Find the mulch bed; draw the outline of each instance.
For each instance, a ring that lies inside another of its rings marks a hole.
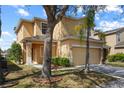
[[[34,76],[36,77],[33,77],[33,81],[37,83],[46,84],[54,83],[59,81],[62,80],[62,77],[58,76],[51,77],[50,80],[50,82],[48,78],[44,78],[40,77],[37,76],[38,77]]]
[[[9,82],[5,82],[5,83],[0,85],[0,88],[6,88],[14,86],[18,84],[20,82],[16,81],[13,81]]]

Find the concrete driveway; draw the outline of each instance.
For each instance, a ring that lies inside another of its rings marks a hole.
[[[100,72],[114,76],[118,77],[118,79],[114,81],[109,82],[106,84],[101,85],[102,88],[124,88],[124,68],[120,67],[116,67],[105,65],[93,65],[89,66],[93,69],[92,70],[99,72]],[[99,89],[99,86],[95,86],[98,87]]]
[[[90,67],[95,71],[100,72],[111,75],[120,77],[124,78],[124,68],[122,67],[116,67],[105,65],[91,65]]]

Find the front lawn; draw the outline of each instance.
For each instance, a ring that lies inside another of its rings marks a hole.
[[[107,62],[107,65],[109,65],[117,67],[124,67],[124,62]]]
[[[99,88],[101,84],[106,83],[110,81],[114,80],[116,79],[109,76],[107,76],[103,74],[95,72],[91,72],[88,74],[84,74],[83,72],[75,71],[72,72],[72,71],[69,73],[65,73],[70,71],[55,71],[51,73],[55,74],[53,75],[58,75],[59,73],[59,76],[63,79],[55,83],[52,83],[52,87],[54,87],[59,88],[57,87],[66,88],[85,88],[99,86]],[[18,81],[18,84],[14,86],[11,87],[18,88],[32,88],[39,87],[37,88],[44,87],[49,87],[49,84],[43,84],[34,82],[33,77],[37,75],[40,75],[40,69],[35,68],[30,66],[22,65],[18,65],[11,63],[9,68],[11,71],[6,78],[7,81],[10,82],[14,81]]]

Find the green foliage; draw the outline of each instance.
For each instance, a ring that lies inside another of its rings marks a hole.
[[[52,59],[52,63],[55,65],[60,66],[69,67],[70,65],[69,59],[64,57],[55,57],[53,58]]]
[[[93,28],[95,26],[94,22],[95,14],[95,9],[91,7],[90,7],[88,11],[86,12],[87,20],[87,25],[89,28]]]
[[[86,13],[86,17],[82,20],[85,21],[83,23],[76,26],[75,25],[75,30],[78,30],[76,31],[80,33],[80,39],[82,40],[84,37],[84,32],[87,30],[85,29],[92,28],[95,26],[94,20],[95,16],[95,9],[91,7],[88,9],[87,9]]]
[[[8,49],[7,53],[8,52],[7,58],[10,60],[14,60],[16,62],[21,62],[22,57],[22,53],[21,46],[15,42],[11,45],[11,47],[12,48]]]
[[[111,62],[119,62],[117,61],[121,62],[124,62],[124,54],[122,53],[116,53],[118,54],[109,55],[108,57],[108,61]]]
[[[99,30],[98,31],[98,36],[100,40],[104,40],[105,42],[105,38],[106,34],[103,32]]]

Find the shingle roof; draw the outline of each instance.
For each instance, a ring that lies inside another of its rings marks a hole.
[[[113,30],[107,31],[105,31],[105,33],[106,35],[113,34],[117,32],[119,32],[124,31],[124,27],[120,28],[118,28]]]

